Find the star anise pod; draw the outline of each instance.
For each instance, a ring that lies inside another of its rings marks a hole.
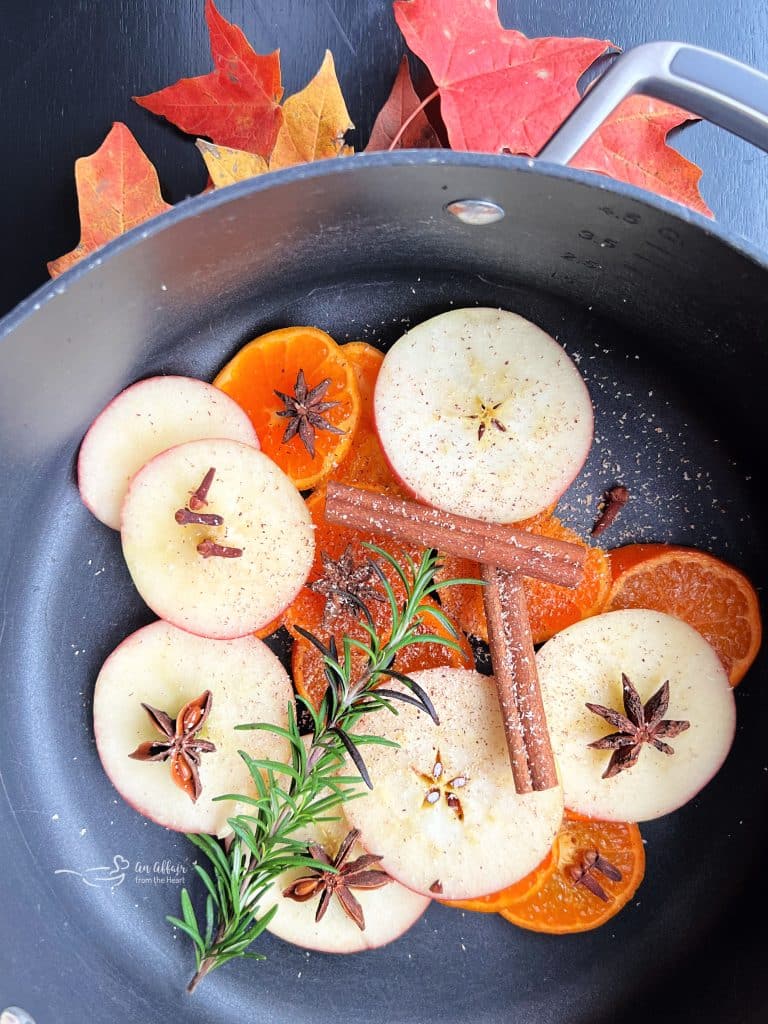
[[[356,566],[352,556],[352,546],[348,545],[342,555],[335,561],[326,551],[320,551],[325,575],[307,585],[309,589],[325,597],[322,622],[322,629],[330,629],[333,621],[345,611],[357,612],[361,610],[361,605],[368,601],[386,602],[386,599],[374,585],[378,578],[375,568],[368,562]]]
[[[380,856],[368,854],[363,855],[348,863],[347,859],[354,843],[359,836],[359,830],[351,830],[342,842],[333,861],[319,843],[308,843],[308,853],[315,860],[337,869],[336,871],[314,871],[309,875],[299,878],[283,891],[283,896],[299,902],[305,902],[320,894],[315,920],[319,922],[323,918],[334,895],[338,898],[343,909],[361,930],[365,929],[364,912],[359,902],[352,893],[351,889],[371,890],[380,888],[392,881],[391,877],[382,870],[371,870],[372,866],[380,861]]]
[[[142,706],[159,733],[164,737],[164,741],[150,741],[142,743],[129,756],[136,760],[162,762],[171,759],[171,778],[195,803],[203,790],[199,776],[200,754],[216,751],[215,744],[196,737],[209,715],[212,704],[211,692],[206,690],[202,695],[184,705],[174,721],[167,713],[142,702]]]
[[[609,778],[625,770],[631,769],[637,762],[644,745],[648,743],[667,755],[673,755],[674,749],[663,739],[675,737],[690,727],[690,721],[665,720],[664,716],[669,706],[669,680],[665,681],[643,706],[638,692],[626,674],[622,672],[623,699],[625,714],[598,704],[587,703],[586,707],[619,730],[587,745],[595,749],[611,749],[613,753],[602,777]]]
[[[286,408],[277,412],[278,416],[288,418],[289,422],[282,439],[282,443],[288,443],[297,433],[311,458],[315,457],[315,444],[316,428],[336,434],[344,434],[345,431],[335,426],[321,415],[341,403],[337,401],[321,401],[331,383],[331,378],[326,378],[310,390],[307,386],[303,369],[299,369],[293,395],[289,395],[277,390],[273,392],[284,404]]]

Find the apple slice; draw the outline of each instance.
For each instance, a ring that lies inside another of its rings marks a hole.
[[[470,899],[507,888],[533,870],[549,851],[562,819],[563,802],[560,788],[520,795],[515,791],[494,680],[471,670],[442,667],[415,673],[411,676],[428,692],[440,718],[439,727],[413,706],[398,704],[397,716],[381,712],[362,718],[356,728],[357,733],[373,732],[399,744],[398,748],[376,745],[361,748],[375,788],[347,805],[345,812],[350,823],[360,830],[364,847],[381,854],[381,867],[404,885],[426,895],[438,895],[446,899]]]
[[[275,880],[263,899],[261,909],[267,912],[276,902],[280,908],[267,929],[279,938],[305,948],[331,953],[353,953],[382,946],[399,937],[419,919],[430,903],[429,897],[416,893],[394,881],[376,889],[351,888],[351,893],[358,902],[363,913],[364,929],[360,928],[344,910],[338,898],[332,897],[320,921],[315,920],[319,902],[319,894],[302,903],[283,896],[283,892],[298,880],[314,873],[304,868],[287,870]],[[293,838],[320,844],[331,859],[335,857],[351,828],[343,816],[335,820],[327,820],[295,833]],[[345,859],[345,865],[368,853],[356,840]],[[378,871],[378,864],[370,867]]]
[[[497,522],[511,522],[526,518],[555,503],[581,469],[592,443],[593,419],[590,397],[578,370],[562,348],[548,335],[521,316],[499,309],[471,308],[447,311],[413,328],[387,352],[376,383],[374,402],[375,422],[383,449],[395,474],[417,498],[446,511]]]
[[[221,439],[195,441],[167,450],[150,461],[132,479],[122,510],[121,539],[126,562],[139,593],[157,615],[191,632],[221,640],[252,633],[278,616],[291,603],[306,579],[313,561],[314,539],[310,515],[301,496],[289,478],[263,453],[245,444]]]
[[[98,519],[114,529],[120,529],[120,510],[132,476],[147,462],[162,451],[187,441],[205,438],[231,438],[258,448],[259,442],[249,417],[231,398],[209,384],[197,379],[175,376],[147,378],[129,387],[112,400],[91,425],[81,445],[78,461],[78,485],[83,502]]]
[[[735,730],[735,700],[726,673],[715,651],[698,632],[682,621],[660,612],[633,609],[609,612],[578,622],[559,633],[538,651],[537,665],[552,742],[560,767],[566,806],[591,818],[624,821],[645,821],[671,812],[691,799],[719,770],[731,746]],[[633,684],[643,705],[668,681],[669,707],[659,709],[660,721],[687,722],[688,726],[663,726],[656,736],[673,754],[643,741],[636,764],[604,778],[614,755],[610,746],[597,750],[592,744],[604,737],[621,732],[621,725],[586,707],[588,703],[625,714],[623,675]]]
[[[229,793],[256,795],[252,779],[238,751],[245,750],[252,756],[285,761],[290,759],[289,743],[280,736],[264,731],[235,731],[237,725],[264,721],[286,728],[288,707],[293,698],[291,683],[281,663],[263,642],[252,636],[226,641],[205,639],[183,631],[162,620],[138,630],[121,643],[105,662],[96,681],[93,706],[95,742],[104,769],[121,796],[140,813],[167,828],[183,832],[221,834],[227,830],[227,818],[238,812],[232,801],[215,802],[214,797]],[[206,690],[210,692],[210,710],[195,738],[216,748],[199,754],[200,795],[194,800],[172,780],[172,760],[148,761],[131,757],[143,743],[162,744],[165,738],[142,703],[174,719],[185,705],[199,698]]]

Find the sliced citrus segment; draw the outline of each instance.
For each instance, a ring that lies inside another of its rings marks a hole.
[[[294,635],[292,658],[292,675],[297,692],[318,707],[327,685],[322,658],[316,647],[296,631],[297,625],[316,635],[326,644],[332,635],[341,654],[343,635],[368,643],[369,637],[361,623],[361,609],[345,592],[351,591],[353,597],[364,602],[372,617],[377,634],[385,639],[390,635],[392,624],[391,610],[380,582],[373,571],[366,573],[366,565],[374,558],[384,572],[400,605],[405,597],[402,581],[389,565],[366,547],[366,543],[373,543],[391,553],[401,562],[408,556],[418,561],[421,553],[416,547],[403,547],[391,539],[363,533],[326,522],[324,511],[326,495],[323,487],[307,497],[306,506],[314,526],[315,556],[306,584],[277,623],[289,627]],[[448,631],[435,615],[425,614],[416,632],[433,634],[458,643],[460,651],[440,643],[417,643],[404,649],[395,661],[396,670],[407,673],[440,665],[470,667],[474,664],[471,648],[460,632],[458,638]],[[367,660],[362,652],[352,649],[353,674],[360,674]]]
[[[308,579],[310,585],[327,575],[327,558],[338,560],[350,546],[356,563],[368,561],[376,556],[364,545],[372,543],[390,552],[401,560],[407,555],[416,559],[420,553],[413,545],[409,546],[373,533],[365,533],[340,525],[329,523],[325,516],[326,493],[324,487],[310,495],[305,503],[314,527],[315,541],[315,555]],[[393,587],[398,598],[404,596],[401,583],[395,572],[382,565]]]
[[[353,341],[341,346],[343,355],[352,364],[360,396],[360,426],[373,427],[373,398],[374,390],[379,371],[384,359],[384,353],[368,343],[360,341]]]
[[[453,587],[446,588],[440,592],[441,605],[446,613],[467,635],[476,637],[488,643],[488,632],[484,609],[482,587],[460,584]],[[479,564],[466,559],[440,553],[440,567],[436,573],[439,580],[452,578],[481,579]]]
[[[473,899],[452,901],[444,900],[438,901],[452,908],[484,913],[497,913],[518,902],[526,899],[542,887],[557,867],[556,847],[554,845],[538,866],[521,880],[506,888],[494,893]]]
[[[611,573],[609,560],[604,550],[587,544],[576,532],[566,526],[554,515],[547,520],[543,520],[533,526],[532,531],[548,537],[584,546],[587,552],[584,568],[584,579],[577,588],[570,589],[535,579],[525,579],[525,588],[534,643],[542,643],[567,626],[602,611],[607,600],[611,582]]]
[[[429,633],[460,644],[460,649],[456,650],[447,643],[416,643],[403,648],[395,657],[393,668],[399,672],[409,675],[418,671],[443,666],[462,668],[474,667],[473,651],[465,638],[456,639],[437,618],[426,611],[421,617],[415,632],[422,635]],[[309,700],[316,708],[320,705],[327,686],[323,661],[318,649],[304,637],[296,635],[293,646],[291,666],[292,676],[297,693]],[[342,652],[342,638],[345,634],[367,643],[368,638],[359,621],[353,620],[347,622],[333,633],[338,649]],[[367,664],[366,656],[360,650],[352,648],[352,679],[359,678]],[[318,632],[324,643],[328,640],[326,634],[306,626],[312,632]],[[385,632],[379,627],[379,634],[385,638],[389,636],[389,627]]]
[[[459,630],[451,631],[434,615],[427,610],[419,615],[419,624],[414,631],[417,635],[431,634],[459,645],[458,650],[447,644],[439,643],[414,643],[402,649],[395,658],[394,667],[399,671],[406,674],[441,666],[448,666],[460,668],[474,668],[474,657],[471,646]]]
[[[260,639],[264,639],[274,634],[284,623],[284,618],[285,612],[272,620],[264,626],[254,631],[254,636]]]
[[[622,547],[609,549],[607,552],[610,562],[613,582],[624,572],[641,562],[659,555],[677,552],[690,552],[693,548],[662,543],[644,542],[646,543],[629,544]]]
[[[346,558],[363,591],[368,590],[367,581],[361,577],[361,569],[374,556],[364,543],[380,541],[396,554],[402,554],[394,542],[330,524],[326,521],[324,513],[326,495],[325,488],[319,488],[306,499],[305,506],[310,515],[315,539],[314,559],[305,586],[279,618],[270,624],[273,630],[282,624],[290,629],[298,625],[322,637],[332,633],[341,635],[353,627],[360,615],[360,609],[352,602],[333,598],[333,594],[323,594],[323,581],[340,561]],[[367,603],[377,628],[389,630],[392,618],[383,592],[380,588],[375,591],[380,599],[368,597]],[[388,576],[397,596],[402,596],[402,587],[395,574],[391,572]],[[365,631],[358,630],[353,634],[359,639],[365,639]],[[316,585],[320,586],[318,591],[311,589]]]
[[[511,923],[530,930],[552,934],[566,934],[594,929],[616,915],[634,895],[643,878],[645,869],[645,854],[640,832],[636,824],[590,820],[572,816],[567,812],[554,845],[554,869],[537,890],[501,910],[501,915]]]
[[[214,385],[234,399],[248,414],[262,444],[262,450],[279,465],[299,489],[309,489],[325,479],[342,460],[350,447],[360,414],[360,397],[354,369],[334,340],[323,331],[312,327],[290,327],[277,330],[256,338],[239,351],[214,379]]]
[[[362,426],[358,431],[348,454],[342,463],[330,474],[330,479],[352,485],[376,490],[395,496],[404,496],[406,492],[397,481],[385,457],[373,428]]]
[[[611,569],[607,555],[602,549],[590,546],[574,531],[564,525],[555,515],[536,517],[516,525],[547,537],[583,545],[587,550],[583,582],[577,588],[571,589],[534,579],[525,579],[524,584],[533,639],[536,644],[542,643],[567,626],[602,611],[611,586]],[[445,612],[466,632],[487,641],[488,635],[484,609],[482,587],[459,585],[441,592],[441,599]],[[445,556],[441,558],[443,566],[439,573],[440,578],[479,578],[480,572],[478,565],[468,560]]]
[[[306,507],[314,527],[315,555],[306,585],[283,615],[282,621],[295,635],[291,670],[297,692],[318,705],[327,686],[321,655],[316,648],[296,632],[297,625],[316,635],[326,644],[331,635],[336,639],[340,653],[342,637],[346,635],[367,643],[369,637],[360,623],[361,610],[349,594],[365,603],[373,619],[373,624],[379,636],[388,638],[392,624],[391,611],[383,588],[374,571],[366,572],[366,565],[376,558],[400,603],[406,595],[401,580],[387,563],[366,547],[366,543],[373,543],[390,552],[401,562],[407,555],[417,560],[420,553],[414,548],[403,548],[395,541],[328,523],[325,518],[325,489],[321,488],[306,499]],[[353,651],[353,671],[362,670],[366,657],[358,651]]]
[[[314,707],[319,708],[325,694],[328,684],[323,662],[320,653],[314,645],[301,635],[296,635],[294,639],[291,658],[291,674],[296,692]],[[351,652],[351,674],[353,679],[359,679],[365,669],[367,662],[365,655],[354,647]],[[354,623],[348,629],[346,634],[364,642],[366,638],[358,624]],[[327,643],[329,638],[323,634],[322,642]],[[339,652],[343,655],[340,645]]]
[[[740,571],[711,555],[691,548],[650,544],[628,546],[610,551],[610,557],[614,579],[606,605],[607,609],[642,608],[665,612],[685,621],[703,635],[716,651],[728,673],[732,686],[741,681],[755,658],[761,644],[762,630],[758,597],[751,583]]]
[[[373,395],[376,382],[384,357],[379,350],[364,342],[353,342],[343,345],[342,350],[354,368],[361,399],[360,421],[351,446],[343,461],[333,472],[330,479],[399,496],[404,493],[394,476],[381,448],[374,426]]]

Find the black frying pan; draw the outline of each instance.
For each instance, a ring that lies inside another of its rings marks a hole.
[[[342,341],[360,337],[387,346],[410,325],[449,307],[477,303],[514,309],[555,335],[579,363],[595,403],[597,434],[589,463],[560,505],[569,523],[583,530],[591,524],[600,491],[620,479],[633,497],[605,542],[668,541],[705,547],[746,570],[759,587],[766,579],[765,525],[759,496],[766,443],[768,259],[712,222],[636,189],[548,163],[450,152],[404,152],[299,167],[187,201],[42,289],[0,324],[0,477],[5,517],[0,542],[0,1004],[24,1006],[39,1023],[185,1021],[353,1022],[516,1022],[532,1024],[668,1021],[757,1024],[768,1017],[764,942],[768,683],[764,655],[738,690],[739,728],[734,749],[720,774],[690,805],[646,826],[648,874],[635,902],[604,928],[581,936],[554,938],[514,929],[497,916],[465,915],[435,905],[404,939],[379,951],[346,959],[310,954],[266,937],[267,963],[230,965],[212,975],[191,999],[184,994],[192,950],[163,920],[178,908],[178,888],[169,877],[191,873],[192,850],[185,840],[143,820],[117,797],[99,765],[92,737],[90,699],[96,671],[118,642],[152,617],[129,582],[116,534],[98,524],[80,504],[73,477],[77,446],[89,422],[112,395],[137,378],[168,371],[210,378],[246,339],[291,322],[316,324]],[[619,96],[638,86],[693,109],[768,147],[767,110],[767,80],[717,55],[667,44],[624,57],[543,155],[565,161]]]

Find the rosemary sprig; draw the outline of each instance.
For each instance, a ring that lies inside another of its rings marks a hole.
[[[425,600],[448,585],[480,582],[476,580],[434,581],[438,558],[433,551],[423,552],[419,565],[406,553],[404,567],[384,549],[368,544],[369,549],[390,565],[404,586],[405,598],[401,606],[379,562],[371,561],[389,603],[393,626],[388,640],[380,639],[367,606],[359,602],[367,643],[345,635],[340,652],[333,638],[326,645],[311,633],[296,627],[321,653],[328,685],[319,710],[299,696],[310,716],[312,731],[308,746],[300,734],[294,705],[288,707],[288,729],[265,723],[237,726],[276,733],[290,743],[291,763],[253,758],[241,751],[254,783],[256,796],[225,794],[216,799],[236,801],[248,809],[228,820],[234,834],[223,844],[212,836],[194,835],[187,837],[207,856],[209,870],[195,863],[195,869],[207,891],[204,927],[198,920],[186,889],[181,893],[181,917],[168,919],[193,941],[197,969],[187,988],[190,993],[209,972],[236,958],[264,959],[263,955],[248,951],[278,910],[277,904],[262,915],[260,905],[273,880],[289,867],[328,868],[309,857],[306,842],[293,837],[300,830],[333,817],[332,812],[341,804],[362,795],[361,783],[373,788],[360,748],[366,744],[395,745],[376,735],[353,732],[360,716],[383,708],[396,714],[395,701],[415,705],[438,723],[438,717],[427,693],[413,679],[391,668],[398,652],[413,643],[438,643],[460,649],[455,640],[416,632],[423,611],[440,622],[456,638],[456,630],[442,611]],[[352,650],[356,648],[366,656],[365,669],[353,680]],[[384,676],[399,681],[406,690],[394,690],[377,686]],[[360,775],[339,774],[349,757]]]

